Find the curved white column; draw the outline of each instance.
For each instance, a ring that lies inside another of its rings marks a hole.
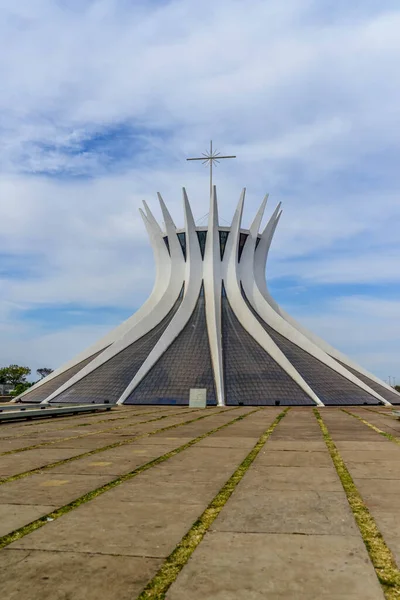
[[[348,371],[306,337],[285,319],[267,302],[257,286],[257,281],[260,277],[261,272],[265,272],[266,261],[273,234],[281,213],[278,213],[280,204],[275,210],[264,232],[259,245],[261,249],[260,253],[255,252],[257,233],[263,216],[266,200],[265,198],[250,228],[249,234],[244,247],[239,265],[239,274],[247,299],[257,314],[276,331],[327,366],[382,402],[387,403],[384,398]],[[254,277],[257,269],[258,278]],[[265,282],[265,276],[262,281]]]
[[[386,405],[392,405],[389,401],[340,364],[338,360],[362,374],[373,380],[389,390],[396,393],[392,388],[353,362],[347,357],[301,325],[277,304],[269,292],[265,274],[266,265],[271,242],[281,215],[283,211],[278,212],[281,205],[278,205],[270,219],[262,234],[260,242],[254,254],[254,280],[250,283],[244,272],[246,282],[244,286],[247,297],[258,314],[280,333],[317,358],[350,381]],[[273,312],[269,311],[269,307],[273,308]]]
[[[193,217],[185,190],[184,191],[185,229],[186,233],[186,249],[187,255],[185,279],[185,290],[183,299],[179,308],[161,337],[156,344],[136,374],[132,381],[120,397],[117,404],[123,404],[125,401],[182,331],[192,315],[195,309],[201,289],[202,281],[201,255]]]
[[[210,202],[210,206],[207,237],[206,242],[203,267],[204,277],[205,309],[208,336],[217,397],[217,404],[222,406],[225,405],[224,375],[223,370],[222,345],[221,314],[221,295],[222,289],[220,247],[218,213],[216,189],[214,185]]]
[[[35,384],[35,389],[37,389],[100,351],[107,348],[132,328],[151,312],[167,291],[170,280],[171,272],[171,259],[164,241],[162,232],[159,226],[146,203],[143,201],[147,214],[146,216],[140,208],[139,210],[148,234],[152,248],[156,266],[156,277],[152,292],[144,304],[130,317],[99,340],[94,344],[54,371],[48,376]],[[18,397],[21,398],[29,393],[31,387]],[[42,402],[46,403],[51,399],[50,397]]]
[[[247,306],[241,294],[238,272],[238,248],[240,227],[245,193],[244,189],[234,216],[230,232],[225,249],[224,259],[223,263],[224,267],[223,276],[228,299],[231,307],[242,326],[308,396],[314,401],[316,405],[323,406],[322,402],[289,361],[272,339],[263,328]]]
[[[35,390],[95,354],[99,355],[44,400],[49,402],[104,364],[157,326],[172,310],[183,287],[183,299],[167,327],[118,401],[122,404],[143,379],[186,326],[195,309],[203,282],[204,288],[206,325],[218,405],[225,405],[221,310],[221,289],[224,282],[229,303],[241,325],[306,394],[318,405],[324,405],[263,327],[252,310],[266,323],[281,335],[384,404],[391,404],[347,369],[346,365],[394,393],[392,388],[356,364],[300,325],[277,304],[269,293],[265,275],[266,264],[272,239],[282,211],[278,205],[257,242],[258,233],[267,201],[265,197],[250,228],[239,262],[238,249],[245,190],[242,194],[232,222],[222,262],[220,254],[220,241],[216,187],[211,194],[208,228],[204,256],[202,260],[197,231],[185,189],[183,195],[186,241],[186,261],[177,234],[176,227],[160,194],[158,195],[165,225],[165,233],[160,227],[146,203],[144,203],[145,212],[140,211],[152,245],[156,264],[155,284],[149,298],[135,314],[96,343],[37,384]],[[241,285],[245,293],[248,303],[243,298]],[[31,388],[18,398],[30,394]],[[163,239],[168,236],[168,249]]]
[[[130,325],[114,343],[49,396],[42,403],[47,403],[72,386],[123,350],[137,341],[156,326],[169,314],[178,298],[185,278],[185,262],[180,244],[176,234],[176,228],[161,196],[159,197],[166,227],[166,232],[169,239],[170,254],[167,249],[162,235],[156,235],[155,228],[152,229],[153,239],[157,245],[157,256],[163,256],[162,262],[158,265],[161,273],[165,271],[165,276],[167,280],[167,286],[161,297],[152,309],[142,319],[135,323],[135,315],[133,315]],[[129,320],[124,325],[128,326]]]

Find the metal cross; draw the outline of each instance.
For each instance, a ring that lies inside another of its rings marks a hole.
[[[202,157],[194,158],[186,158],[187,161],[195,161],[201,160],[205,164],[209,163],[210,167],[210,198],[212,195],[212,173],[213,175],[212,169],[214,163],[219,163],[220,159],[236,158],[236,156],[221,156],[220,152],[213,152],[212,141],[211,139],[210,144],[210,149],[208,153],[202,153]]]

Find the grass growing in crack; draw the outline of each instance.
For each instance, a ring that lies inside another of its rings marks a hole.
[[[100,430],[83,434],[61,438],[24,447],[2,452],[0,452],[0,456],[15,454],[56,444],[62,442],[84,438],[104,433],[112,432],[118,430],[155,421],[174,416],[179,416],[180,412],[171,414],[163,415],[149,420],[126,424]],[[187,411],[187,413],[198,412],[199,409],[194,409]]]
[[[69,503],[4,536],[0,537],[0,549],[3,548],[42,527],[50,521],[57,519],[108,491],[135,477],[141,473],[157,465],[162,463],[211,435],[233,424],[242,420],[261,409],[257,408],[226,423],[205,433],[174,449],[117,478],[98,488],[89,492]],[[188,422],[196,421],[207,416],[206,415]],[[174,426],[162,429],[168,429]]]
[[[62,431],[79,427],[93,426],[102,423],[108,423],[113,421],[130,419],[155,414],[154,410],[150,412],[137,413],[120,417],[108,418],[86,423],[75,423],[71,425],[55,428],[41,429],[38,431],[29,432],[23,434],[6,436],[1,438],[1,441],[11,439],[19,439],[25,437],[32,437],[33,435],[57,431]],[[35,422],[26,424],[12,423],[6,425],[22,425],[25,427],[49,425],[49,422],[45,420],[44,422]],[[64,415],[63,418],[76,418],[76,415]],[[101,416],[98,414],[89,415],[84,418],[92,417],[91,418]]]
[[[212,524],[223,508],[237,486],[276,427],[289,410],[288,407],[279,414],[271,425],[260,437],[257,443],[221,489],[198,519],[169,556],[156,574],[138,597],[137,600],[162,600],[169,588],[175,580]]]
[[[139,439],[153,435],[185,425],[190,424],[202,419],[236,410],[241,407],[235,407],[230,409],[199,416],[193,419],[174,424],[135,436],[122,441],[115,442],[102,447],[98,448],[64,459],[14,475],[0,479],[0,485],[7,483],[49,470],[56,467],[84,458],[109,450],[131,444]],[[160,418],[148,420],[141,423],[141,424],[159,420],[166,417],[160,417]],[[175,415],[167,415],[171,417]]]
[[[363,409],[376,414],[382,416],[388,417],[392,419],[395,419],[391,413],[387,412],[378,411],[370,408],[362,407],[361,408]]]
[[[0,537],[0,549],[22,538],[43,526],[50,521],[57,519],[86,503],[133,478],[147,470],[160,464],[196,444],[210,435],[244,419],[250,415],[262,409],[258,408],[229,421],[202,434],[186,443],[160,456],[113,480],[65,505],[6,535]],[[186,423],[191,423],[212,415],[204,415]],[[160,430],[170,429],[178,425],[171,425]],[[235,407],[235,410],[240,407]],[[220,411],[225,413],[226,411]]]
[[[390,550],[387,546],[372,516],[364,502],[338,450],[329,433],[328,429],[323,420],[318,410],[315,407],[313,410],[322,432],[323,437],[343,487],[352,511],[373,565],[379,581],[382,587],[386,600],[398,600],[400,597],[400,572],[398,567]]]
[[[397,437],[389,433],[383,431],[374,425],[365,420],[361,417],[345,409],[341,409],[342,411],[343,412],[357,419],[367,426],[387,439],[399,445],[400,445],[400,439]]]

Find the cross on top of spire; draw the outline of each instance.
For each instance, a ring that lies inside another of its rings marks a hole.
[[[235,155],[222,156],[220,152],[213,151],[212,140],[210,142],[210,148],[208,152],[202,153],[202,157],[188,158],[185,160],[190,161],[196,160],[197,161],[201,160],[205,164],[209,164],[210,168],[210,198],[212,195],[212,177],[213,173],[212,170],[213,164],[219,163],[221,159],[237,158]]]

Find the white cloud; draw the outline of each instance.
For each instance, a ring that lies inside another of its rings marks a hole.
[[[266,191],[271,191],[271,206],[283,199],[285,211],[271,253],[270,276],[298,278],[300,286],[330,284],[344,283],[399,284],[398,199],[399,109],[400,10],[395,2],[366,2],[356,7],[341,2],[325,7],[313,0],[203,2],[129,3],[106,0],[66,3],[43,0],[36,2],[3,0],[0,33],[6,51],[0,59],[1,94],[0,99],[0,330],[8,353],[27,358],[39,352],[47,359],[54,347],[60,348],[58,361],[85,346],[88,336],[80,329],[58,331],[51,338],[23,322],[24,309],[61,304],[137,308],[151,288],[153,273],[151,253],[136,209],[144,197],[154,206],[155,191],[162,191],[177,222],[182,223],[180,186],[186,184],[197,218],[207,213],[207,175],[198,164],[185,163],[185,157],[202,151],[212,136],[221,148],[238,155],[238,160],[221,165],[216,175],[223,219],[230,221],[241,187],[247,184],[246,226]],[[2,256],[16,256],[24,272],[19,277],[2,268]],[[115,128],[115,138],[96,148],[89,142]],[[346,313],[348,331],[358,332],[356,323],[351,330],[351,315]],[[128,148],[127,157],[114,157],[119,139],[118,152]],[[69,178],[69,176],[91,174],[93,179]],[[133,137],[124,143],[123,128]],[[369,323],[375,318],[361,311]],[[30,343],[22,344],[23,331]]]

